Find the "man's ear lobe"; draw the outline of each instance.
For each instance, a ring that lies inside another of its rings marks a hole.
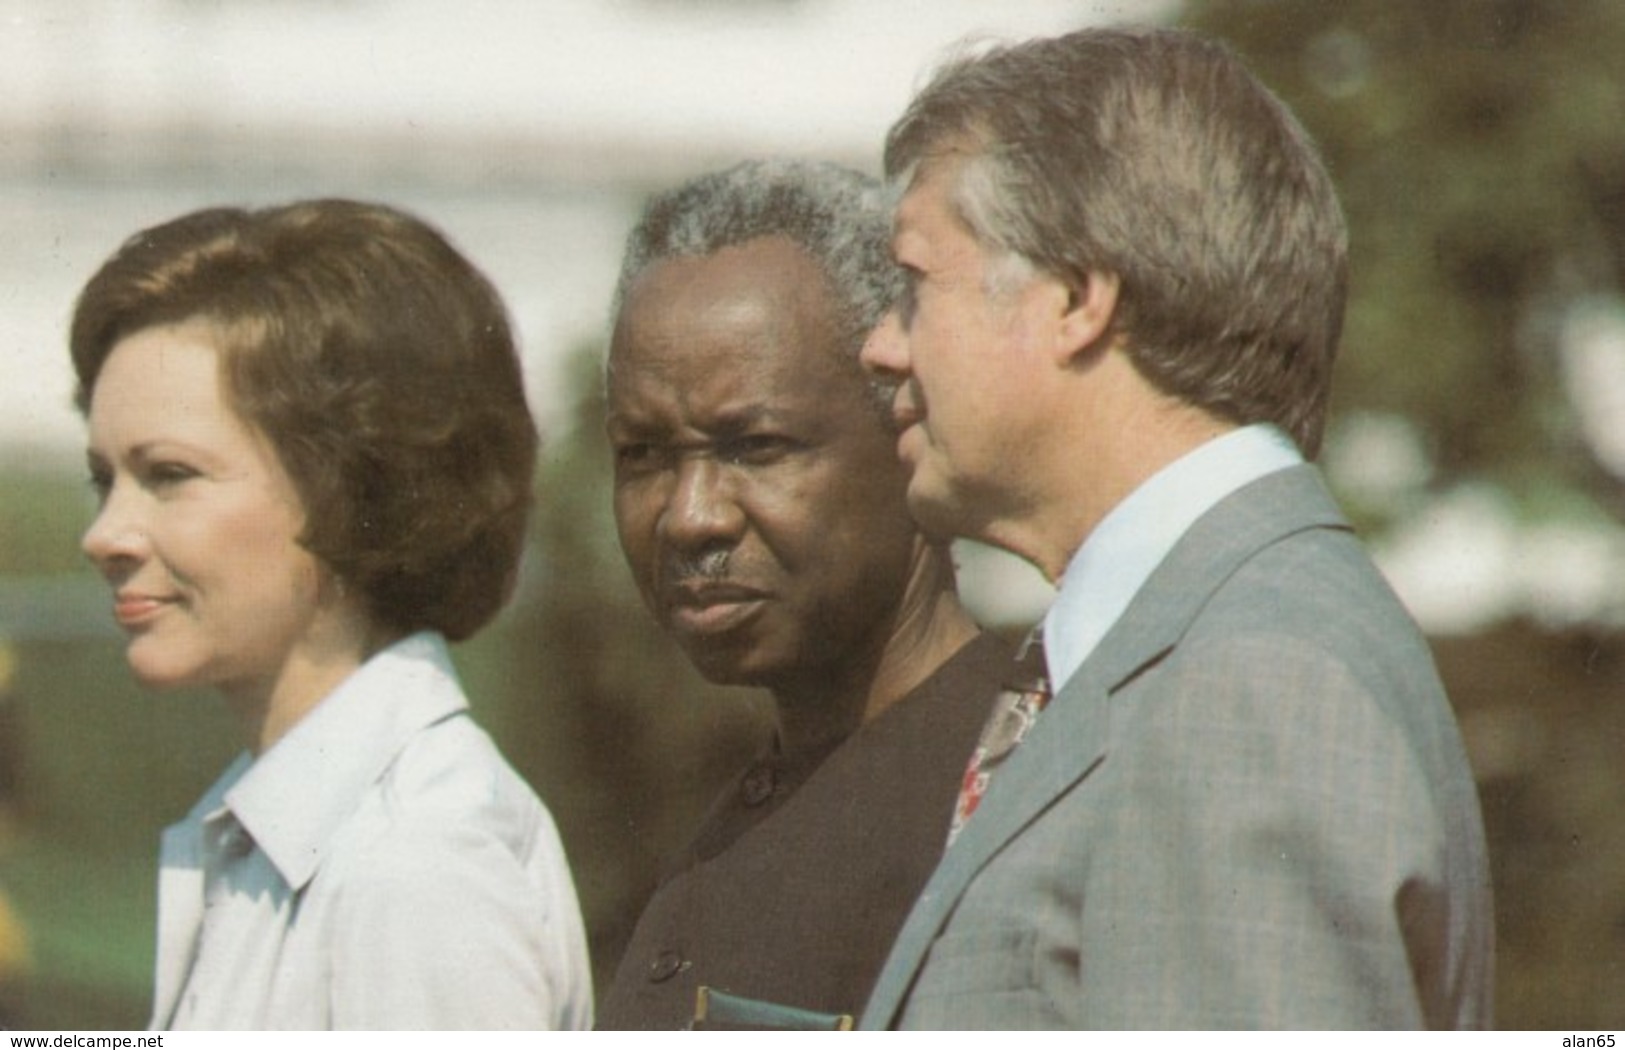
[[[1070,288],[1066,311],[1061,320],[1062,352],[1070,359],[1096,348],[1103,349],[1102,340],[1110,330],[1117,305],[1121,282],[1117,274],[1101,271],[1090,271],[1083,282]]]

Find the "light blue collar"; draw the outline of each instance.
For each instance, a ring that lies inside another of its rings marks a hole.
[[[1261,477],[1304,462],[1300,453],[1287,434],[1270,425],[1256,424],[1234,430],[1196,448],[1147,479],[1101,521],[1072,558],[1062,578],[1059,592],[1042,625],[1051,683],[1057,692],[1085,661],[1157,567],[1191,526],[1222,499]]]

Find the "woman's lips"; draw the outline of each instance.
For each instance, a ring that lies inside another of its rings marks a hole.
[[[171,599],[148,595],[136,594],[120,594],[115,596],[114,607],[114,615],[117,622],[123,627],[134,627],[143,625],[160,615],[172,603]]]

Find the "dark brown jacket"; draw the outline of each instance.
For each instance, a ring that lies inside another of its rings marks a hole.
[[[747,768],[713,808],[694,842],[672,867],[644,910],[599,1011],[600,1028],[673,1029],[689,1026],[700,984],[750,998],[829,1013],[858,1015],[896,934],[941,854],[963,770],[1011,661],[1009,646],[990,634],[969,642],[920,686],[826,754],[789,759],[774,750]]]

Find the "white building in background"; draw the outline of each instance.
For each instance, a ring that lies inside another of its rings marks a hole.
[[[644,193],[695,172],[749,155],[797,153],[874,167],[884,131],[931,62],[966,35],[1017,37],[1056,32],[1090,21],[1159,15],[1174,6],[1167,0],[1110,3],[1052,0],[473,0],[453,5],[440,0],[0,0],[0,191],[9,221],[0,271],[0,456],[77,460],[82,437],[72,410],[63,331],[73,296],[101,259],[136,229],[206,204],[269,203],[310,195],[346,195],[385,200],[412,209],[444,228],[496,280],[515,312],[537,407],[548,418],[558,412],[554,367],[562,352],[600,335],[622,238]]]

